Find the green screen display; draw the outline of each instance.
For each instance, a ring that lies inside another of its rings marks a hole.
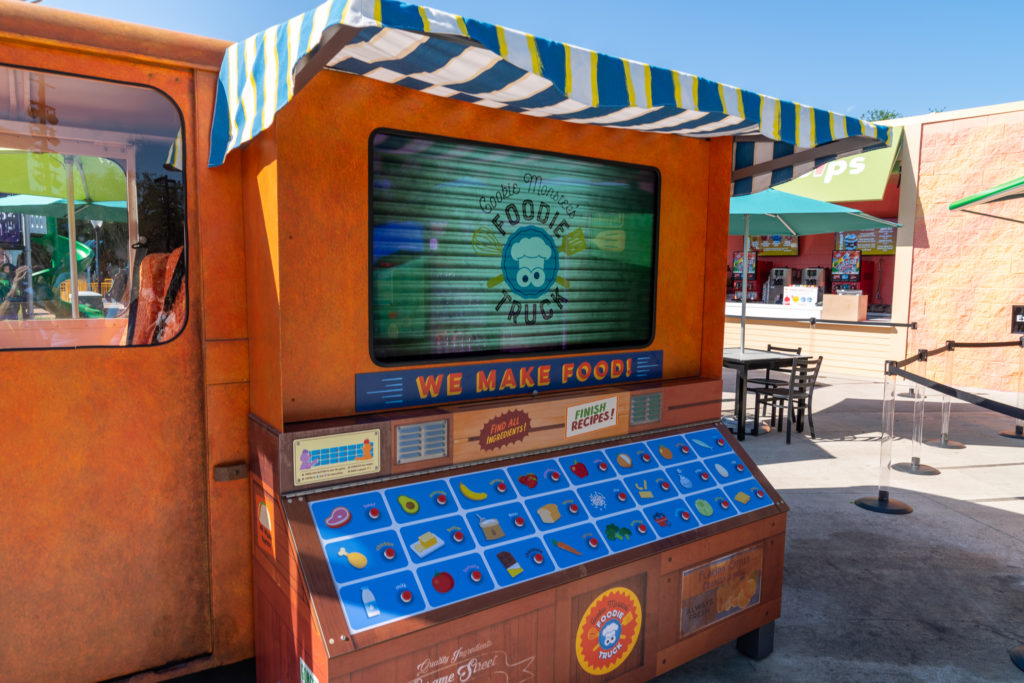
[[[371,305],[373,357],[382,362],[425,362],[464,357],[597,350],[645,345],[653,336],[656,233],[659,178],[656,169],[461,141],[378,131],[371,138]]]

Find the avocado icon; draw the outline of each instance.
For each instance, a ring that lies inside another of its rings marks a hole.
[[[417,501],[405,495],[399,495],[397,500],[401,508],[408,514],[413,515],[419,512],[420,507]]]

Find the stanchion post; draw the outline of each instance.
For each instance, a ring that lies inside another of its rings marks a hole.
[[[920,454],[923,437],[923,429],[926,393],[923,385],[917,385],[914,398],[914,415],[911,459],[910,463],[896,463],[892,468],[909,474],[926,475],[936,475],[940,473],[938,469],[922,464]],[[920,367],[920,376],[926,377],[927,369],[928,351],[924,349],[919,349],[917,363]]]
[[[1020,339],[1018,355],[1017,390],[1017,408],[1024,410],[1024,335]],[[1009,438],[1024,439],[1024,422],[1019,417],[1015,421],[1015,427],[1013,431],[1003,431],[998,434]]]
[[[950,429],[949,424],[950,420],[951,402],[950,396],[944,393],[942,407],[942,420],[940,438],[928,440],[926,443],[937,447],[951,449],[963,449],[965,444],[949,439],[949,433]],[[945,366],[943,383],[950,387],[954,387],[953,370],[954,350],[957,342],[947,339],[945,353]]]
[[[895,395],[896,379],[894,361],[887,361],[886,365],[882,407],[882,429],[880,441],[880,460],[879,483],[877,497],[864,497],[854,501],[857,506],[871,511],[889,514],[910,514],[913,510],[909,505],[890,498],[889,491],[892,443],[894,438]]]

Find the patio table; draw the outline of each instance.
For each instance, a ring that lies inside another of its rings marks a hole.
[[[741,349],[737,347],[723,349],[723,366],[736,370],[735,396],[736,432],[737,440],[744,440],[746,433],[746,401],[748,372],[751,370],[776,368],[788,365],[795,360],[809,357],[756,349]]]

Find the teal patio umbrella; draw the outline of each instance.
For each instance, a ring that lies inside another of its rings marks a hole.
[[[0,211],[30,215],[63,218],[68,216],[67,199],[61,198],[19,194],[0,198]],[[127,201],[100,201],[96,202],[80,201],[75,202],[75,218],[83,220],[100,220],[114,222],[127,222]]]
[[[732,197],[730,203],[729,235],[744,235],[743,251],[740,349],[745,348],[745,320],[747,292],[747,270],[750,235],[790,235],[797,236],[873,229],[881,227],[899,227],[899,224],[870,216],[858,210],[773,189],[768,189],[759,193]]]

